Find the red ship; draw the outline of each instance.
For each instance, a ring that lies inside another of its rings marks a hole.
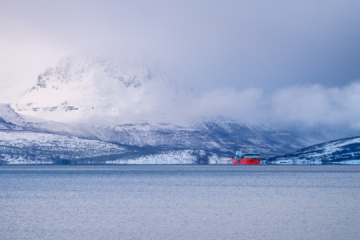
[[[250,151],[251,152],[247,153],[241,154],[241,151],[239,150],[236,151],[236,155],[233,159],[232,157],[232,163],[235,164],[260,164],[261,160],[262,159],[258,156],[261,154]]]

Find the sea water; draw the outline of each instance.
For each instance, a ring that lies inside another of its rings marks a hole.
[[[359,239],[360,233],[360,166],[278,166],[260,165],[256,166],[212,165],[163,165],[57,166],[5,166],[0,166],[0,239]]]

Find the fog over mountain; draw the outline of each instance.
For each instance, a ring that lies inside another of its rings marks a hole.
[[[311,126],[322,125],[358,130],[360,121],[360,114],[357,108],[360,97],[360,83],[356,81],[341,87],[325,87],[319,84],[283,88],[267,94],[261,88],[252,88],[241,90],[226,87],[200,92],[194,92],[193,86],[172,73],[168,73],[152,61],[136,58],[107,58],[85,55],[71,55],[60,60],[55,67],[48,67],[33,80],[33,85],[10,104],[18,113],[54,121],[67,122],[109,122],[126,123],[136,121],[147,121],[183,123],[195,118],[203,117],[212,118],[221,116],[226,117],[242,122],[271,125],[294,124],[299,124]]]
[[[17,112],[54,121],[68,122],[101,121],[120,121],[147,120],[157,115],[171,114],[170,104],[174,107],[178,104],[181,86],[168,75],[153,64],[136,59],[126,60],[119,58],[109,60],[100,58],[80,55],[74,55],[61,59],[55,68],[48,68],[41,73],[32,87],[23,93],[18,100],[13,102],[12,106]]]

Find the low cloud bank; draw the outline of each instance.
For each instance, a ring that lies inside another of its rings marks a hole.
[[[69,118],[73,121],[100,124],[112,123],[116,124],[142,121],[151,122],[166,122],[178,124],[183,124],[194,118],[206,118],[227,117],[237,121],[255,124],[275,125],[298,124],[314,127],[318,125],[333,127],[344,127],[352,129],[360,129],[360,81],[356,81],[343,87],[336,87],[330,88],[317,84],[305,86],[295,86],[281,89],[270,94],[264,89],[255,88],[240,90],[233,88],[220,88],[214,90],[194,93],[181,89],[176,89],[165,86],[161,82],[138,89],[117,89],[113,86],[105,91],[96,92],[79,97],[83,100],[88,95],[92,98],[86,102],[77,101],[83,109],[75,119]],[[68,112],[58,113],[46,112],[44,116],[39,112],[29,112],[34,116],[56,121],[66,120],[65,115],[73,113]],[[99,106],[92,107],[93,96]],[[68,100],[72,96],[69,91],[70,96],[63,96]],[[40,100],[38,102],[46,102],[46,99]],[[23,111],[18,113],[25,114]]]
[[[360,82],[357,81],[342,87],[327,88],[318,84],[305,87],[294,87],[283,89],[277,92],[272,98],[273,119],[279,122],[292,122],[297,121],[312,125],[319,124],[336,124],[347,125],[354,128],[360,128]]]
[[[261,123],[284,124],[300,123],[313,126],[320,124],[333,125],[344,125],[353,128],[360,129],[360,81],[356,81],[343,87],[338,87],[328,88],[318,84],[303,86],[295,86],[281,89],[271,94],[265,94],[265,90],[257,89],[248,89],[241,91],[231,88],[224,88],[204,93],[198,98],[194,100],[188,111],[194,116],[198,115],[212,117],[219,115],[233,118],[242,121]]]
[[[10,105],[19,113],[55,121],[63,121],[92,122],[96,124],[103,124],[110,122],[117,124],[125,122],[129,123],[138,121],[183,123],[198,117],[215,118],[219,116],[227,117],[238,121],[258,124],[263,123],[272,125],[281,124],[301,124],[309,126],[324,125],[332,127],[344,126],[360,130],[360,80],[351,83],[340,87],[327,87],[321,84],[299,85],[277,89],[245,88],[241,90],[234,87],[224,87],[211,90],[205,87],[201,90],[193,90],[191,85],[178,80],[182,78],[169,75],[156,65],[141,61],[129,62],[125,60],[110,61],[84,56],[71,56],[61,60],[55,68],[46,71],[33,81],[33,86]]]
[[[264,106],[264,99],[262,90],[258,89],[248,89],[241,91],[239,91],[233,88],[222,88],[217,90],[202,93],[199,97],[194,99],[189,107],[185,111],[187,115],[190,115],[190,117],[200,117],[198,116],[211,117],[224,116],[229,117],[235,119],[239,119],[243,121],[259,121],[261,118],[263,121],[264,111],[268,112]]]

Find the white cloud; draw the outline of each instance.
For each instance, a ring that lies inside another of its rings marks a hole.
[[[226,116],[236,120],[256,123],[287,124],[301,123],[310,126],[322,125],[333,126],[343,126],[353,128],[360,129],[360,81],[355,81],[342,87],[325,87],[319,84],[315,84],[306,86],[296,86],[280,89],[272,94],[263,89],[247,89],[240,91],[233,88],[223,88],[212,91],[203,92],[201,96],[194,99],[192,105],[188,108],[192,116],[205,116],[209,117],[220,116]]]
[[[273,121],[280,122],[300,122],[312,125],[319,124],[343,124],[354,127],[360,127],[360,82],[357,81],[342,87],[327,88],[321,85],[317,84],[304,87],[293,87],[280,90],[272,96],[272,102],[273,116],[272,114]]]

